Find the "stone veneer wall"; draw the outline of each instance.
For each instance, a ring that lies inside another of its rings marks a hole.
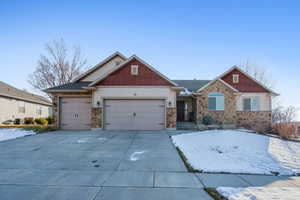
[[[205,90],[201,92],[201,95],[197,96],[197,121],[202,121],[202,118],[207,115],[211,116],[217,121],[215,122],[221,124],[224,123],[236,123],[237,120],[236,115],[236,95],[234,91],[230,88],[225,85],[221,82],[220,81],[216,81],[216,82],[208,86]],[[223,111],[214,111],[208,110],[208,97],[209,93],[214,93],[217,92],[222,93],[224,94],[225,104],[225,110]]]
[[[166,128],[169,129],[174,129],[176,128],[177,112],[176,107],[174,108],[175,107],[169,108],[167,106],[166,111]]]
[[[201,95],[197,96],[197,121],[201,123],[203,116],[208,115],[214,118],[218,124],[229,123],[238,124],[236,125],[240,126],[253,129],[257,131],[264,131],[271,127],[272,113],[271,111],[236,111],[236,104],[237,94],[231,89],[219,81],[217,81],[203,90]],[[219,92],[224,94],[225,102],[225,111],[212,111],[208,110],[208,93]]]
[[[92,108],[91,121],[91,128],[103,128],[102,123],[102,108],[100,107],[98,108]]]
[[[53,124],[54,128],[57,128],[55,129],[59,128],[59,120],[58,122],[59,116],[59,97],[57,95],[53,95],[52,97],[52,101],[53,105],[52,103],[53,120]]]
[[[250,128],[259,132],[263,132],[271,127],[272,116],[272,112],[270,111],[236,111],[237,117],[237,124],[244,127],[249,128]]]

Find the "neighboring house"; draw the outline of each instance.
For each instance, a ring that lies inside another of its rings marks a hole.
[[[56,127],[63,129],[96,129],[119,130],[151,130],[176,129],[176,122],[183,121],[190,121],[200,123],[205,115],[211,115],[216,121],[216,123],[232,123],[249,127],[253,126],[263,128],[268,128],[271,124],[271,97],[277,94],[270,90],[238,68],[234,67],[212,81],[206,80],[170,80],[140,58],[134,55],[128,58],[117,52],[112,55],[85,73],[78,77],[71,83],[47,89],[45,91],[53,95],[53,108]]]
[[[23,119],[26,117],[40,118],[41,117],[48,117],[51,113],[52,107],[51,109],[52,104],[50,101],[43,97],[20,90],[5,83],[0,81],[0,124],[9,120],[13,121],[18,118]]]

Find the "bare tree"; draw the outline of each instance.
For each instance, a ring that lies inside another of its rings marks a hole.
[[[294,122],[297,117],[297,108],[293,106],[289,106],[285,108],[286,107],[280,106],[279,106],[274,109],[273,108],[272,115],[272,119],[273,123],[279,123]]]
[[[260,66],[254,65],[256,64],[250,63],[247,59],[247,61],[241,63],[239,66],[240,67],[246,72],[253,77],[258,81],[263,84],[267,87],[271,89],[275,88],[274,87],[274,81],[270,79],[270,77],[266,69]]]
[[[52,42],[46,44],[46,51],[47,55],[41,55],[38,61],[38,65],[33,73],[29,75],[28,81],[35,89],[40,90],[56,86],[63,84],[70,83],[73,78],[77,76],[81,73],[81,69],[86,65],[86,59],[83,57],[80,46],[72,46],[70,54],[69,51],[70,51],[62,38],[61,39],[52,41]]]

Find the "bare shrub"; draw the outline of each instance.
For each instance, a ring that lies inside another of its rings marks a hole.
[[[278,123],[274,124],[272,128],[273,128],[273,133],[274,133],[278,134],[281,138],[288,139],[292,139],[296,137],[297,137],[296,130],[296,128],[294,124],[290,123],[286,123],[282,122],[283,123]]]

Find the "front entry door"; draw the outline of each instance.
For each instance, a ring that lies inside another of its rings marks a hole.
[[[177,121],[184,121],[185,109],[185,102],[183,101],[177,101]]]

